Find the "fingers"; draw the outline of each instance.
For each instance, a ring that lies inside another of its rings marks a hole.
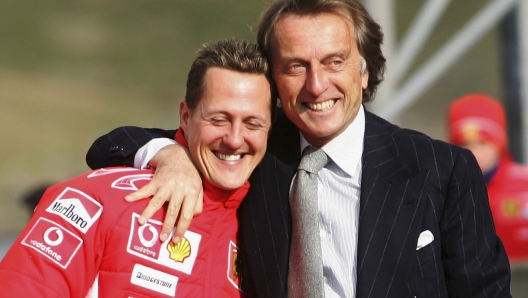
[[[198,195],[198,199],[195,205],[194,214],[195,216],[201,214],[203,211],[203,189],[200,189],[200,191]]]
[[[160,235],[160,241],[164,241],[168,238],[174,227],[177,219],[180,212],[180,207],[182,204],[182,200],[181,196],[173,194],[170,198],[162,228]],[[183,236],[182,232],[178,241],[175,241],[175,243],[179,242]]]
[[[178,243],[184,236],[185,231],[188,229],[194,216],[202,212],[203,204],[203,191],[201,188],[200,191],[185,197],[181,206],[180,214],[174,234],[172,239],[174,243]]]
[[[174,241],[172,242],[178,243],[184,236],[185,231],[187,230],[190,225],[194,215],[194,205],[192,202],[188,204],[189,200],[184,200],[184,204],[183,202],[180,212],[180,215],[178,221],[172,240]]]
[[[142,213],[138,221],[142,225],[146,223],[148,219],[151,219],[156,212],[161,209],[166,200],[166,194],[165,196],[163,192],[158,192],[149,202],[147,206],[143,212]]]
[[[202,183],[200,175],[191,161],[190,156],[187,150],[178,145],[172,145],[164,148],[157,153],[150,162],[156,164],[156,171],[151,181],[140,190],[126,197],[127,201],[134,201],[152,196],[151,200],[139,219],[139,223],[143,224],[149,219],[167,202],[167,210],[159,237],[161,241],[166,241],[174,228],[176,221],[179,221],[173,236],[174,242],[179,242],[183,237],[192,220],[193,215],[201,213],[203,206],[203,194]]]
[[[142,187],[141,189],[126,196],[125,195],[125,200],[129,202],[132,202],[151,197],[152,196],[156,193],[156,189],[157,189],[152,182],[149,182],[149,183]]]

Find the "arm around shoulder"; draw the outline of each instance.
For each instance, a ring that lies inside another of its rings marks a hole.
[[[89,167],[93,169],[112,166],[134,166],[134,158],[137,151],[143,146],[153,139],[158,138],[166,138],[173,139],[176,130],[166,130],[154,128],[149,129],[132,126],[124,126],[115,129],[108,133],[98,138],[89,149],[86,156],[86,161]]]

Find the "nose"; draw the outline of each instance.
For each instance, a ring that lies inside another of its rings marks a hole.
[[[228,130],[225,135],[223,139],[224,144],[230,148],[231,149],[237,149],[241,147],[244,141],[242,127],[243,126],[239,123],[233,123]]]
[[[322,67],[316,66],[317,67],[312,67],[307,70],[306,77],[305,86],[306,90],[314,96],[318,97],[325,92],[328,88],[328,79],[326,73]]]

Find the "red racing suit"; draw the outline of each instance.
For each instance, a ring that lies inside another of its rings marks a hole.
[[[528,262],[528,168],[519,164],[513,162],[506,156],[501,159],[497,170],[488,183],[488,190],[490,206],[491,207],[497,233],[503,242],[508,256],[512,263],[521,261]]]
[[[203,213],[194,218],[183,240],[176,245],[170,240],[162,242],[158,239],[166,209],[161,210],[143,226],[138,225],[138,217],[148,204],[148,200],[132,203],[125,202],[124,196],[138,189],[151,179],[153,171],[119,167],[102,169],[86,173],[68,181],[50,187],[43,196],[34,214],[0,264],[0,297],[86,297],[90,289],[90,297],[240,297],[239,280],[235,264],[237,256],[236,236],[238,225],[236,210],[249,189],[249,183],[234,191],[222,191],[204,180],[204,198]]]

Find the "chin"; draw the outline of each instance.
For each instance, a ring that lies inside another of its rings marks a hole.
[[[240,188],[243,184],[244,184],[245,180],[241,182],[233,182],[233,180],[225,180],[223,181],[212,181],[213,184],[217,187],[224,190],[232,190]]]

